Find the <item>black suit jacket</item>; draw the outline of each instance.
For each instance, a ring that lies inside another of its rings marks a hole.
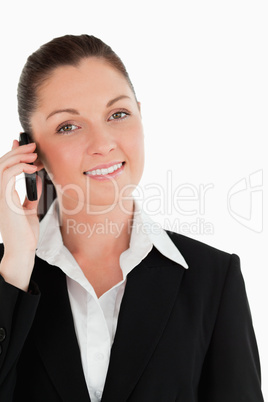
[[[196,241],[174,233],[168,233],[190,266],[187,270],[163,256],[154,248],[144,260],[128,275],[126,288],[122,302],[103,395],[101,402],[263,402],[260,384],[260,369],[258,353],[251,317],[238,257],[223,252]],[[65,274],[59,269],[36,257],[31,294],[23,292],[8,284],[2,278],[0,282],[0,323],[5,335],[1,343],[0,368],[0,401],[57,402],[90,402],[85,381],[69,302]],[[38,285],[40,293],[33,283]]]

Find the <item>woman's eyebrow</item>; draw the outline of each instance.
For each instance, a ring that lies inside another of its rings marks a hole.
[[[79,115],[79,113],[76,109],[68,108],[66,109],[61,109],[53,111],[47,116],[46,120],[47,120],[54,115],[60,113],[68,113],[72,114]],[[118,101],[126,98],[131,99],[129,96],[125,95],[121,95],[109,101],[106,106],[107,108],[111,106]]]
[[[129,96],[125,95],[121,95],[109,101],[106,106],[107,108],[111,106],[118,101],[122,99],[129,98],[127,99],[132,99]]]
[[[79,115],[79,112],[77,110],[68,108],[69,109],[64,109],[56,110],[52,112],[47,116],[46,120],[47,120],[52,116],[58,113],[68,113],[72,114]]]

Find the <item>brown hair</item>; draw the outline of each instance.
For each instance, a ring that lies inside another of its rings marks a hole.
[[[18,86],[18,108],[19,118],[24,131],[28,133],[33,140],[32,128],[30,120],[32,114],[38,106],[38,101],[37,90],[50,76],[57,67],[67,65],[77,66],[83,58],[94,57],[101,58],[122,74],[126,79],[135,96],[135,92],[127,71],[122,61],[110,47],[102,41],[96,37],[84,34],[79,36],[71,35],[67,35],[56,38],[43,45],[35,52],[29,56],[21,74]],[[39,202],[38,209],[39,220],[42,219],[56,195],[55,189],[46,172],[44,170],[38,173],[42,177],[43,185],[42,197]]]

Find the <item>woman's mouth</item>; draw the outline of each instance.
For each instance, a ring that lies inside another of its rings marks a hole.
[[[115,163],[107,167],[101,166],[97,167],[94,169],[84,172],[84,174],[91,177],[91,178],[99,180],[104,179],[109,179],[109,177],[115,178],[113,177],[115,177],[122,172],[125,164],[125,162],[118,162],[120,163]]]

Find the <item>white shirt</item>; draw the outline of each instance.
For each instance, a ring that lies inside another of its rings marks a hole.
[[[58,204],[57,198],[52,204],[40,224],[40,235],[36,255],[50,264],[59,267],[66,275],[68,292],[74,321],[75,329],[80,349],[83,370],[90,397],[92,402],[100,402],[108,368],[111,349],[115,335],[119,311],[126,283],[127,274],[144,259],[154,246],[165,256],[186,268],[188,267],[183,257],[168,235],[157,223],[152,221],[141,209],[135,200],[135,210],[129,248],[120,255],[120,265],[123,275],[123,280],[110,289],[99,298],[69,250],[64,246],[59,225]]]

